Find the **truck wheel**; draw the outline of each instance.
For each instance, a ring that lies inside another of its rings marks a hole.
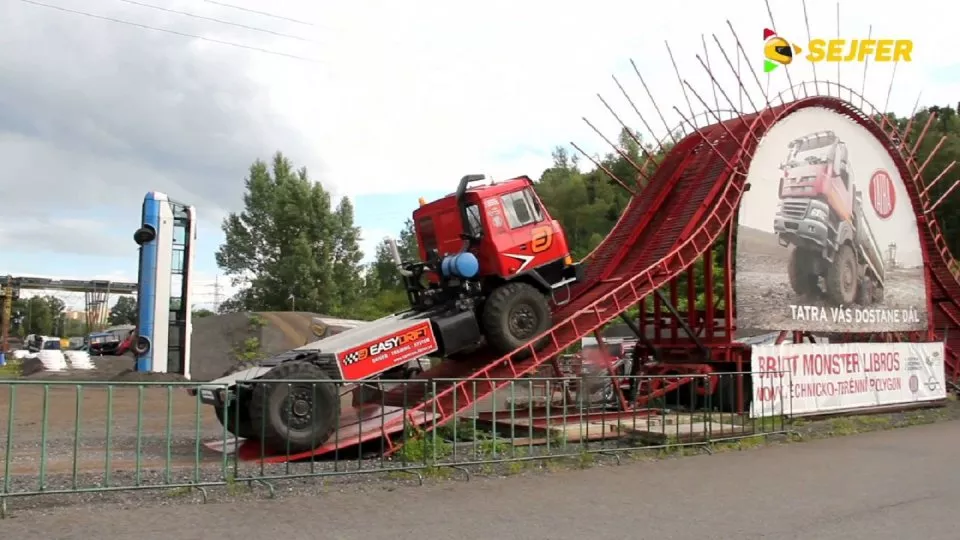
[[[820,292],[819,285],[819,277],[813,273],[813,262],[816,255],[808,251],[795,248],[790,255],[788,265],[788,276],[790,284],[795,293],[799,295],[814,295]]]
[[[877,304],[881,304],[884,300],[884,289],[882,285],[875,285],[873,292],[873,302]]]
[[[229,413],[228,424],[226,428],[228,432],[237,437],[246,439],[253,438],[259,435],[253,428],[250,417],[249,404],[248,400],[238,397],[239,403],[233,404],[229,406]],[[221,377],[225,377],[242,370],[248,367],[239,363],[233,365],[221,374]],[[214,407],[216,417],[222,426],[224,423],[224,409],[221,407]]]
[[[229,408],[229,417],[227,425],[225,426],[227,431],[236,437],[246,439],[256,438],[259,434],[254,429],[250,418],[249,403],[242,400],[236,404],[232,404]],[[214,407],[216,416],[221,425],[224,425],[224,417],[225,413],[223,407]],[[239,419],[236,417],[239,413]]]
[[[253,427],[258,436],[262,433],[262,442],[273,451],[284,453],[298,453],[312,450],[325,442],[336,428],[340,413],[340,399],[336,385],[322,369],[307,361],[293,361],[283,363],[269,371],[263,378],[280,380],[289,379],[299,382],[257,384],[254,388],[249,409]]]
[[[547,297],[534,287],[526,283],[513,282],[503,285],[493,291],[487,299],[483,308],[482,325],[489,345],[499,354],[506,354],[528,343],[530,339],[550,328],[552,319]],[[546,338],[534,346],[538,349],[546,344]],[[528,356],[529,352],[520,353],[520,358]]]
[[[845,243],[838,250],[835,256],[833,265],[828,269],[826,282],[828,296],[835,305],[848,305],[853,303],[857,297],[858,281],[857,261],[853,249]]]

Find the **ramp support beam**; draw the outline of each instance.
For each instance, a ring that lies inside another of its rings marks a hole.
[[[671,314],[678,322],[681,327],[687,334],[703,355],[703,360],[707,362],[710,358],[710,352],[700,339],[697,334],[688,323],[680,314],[666,296],[660,289],[655,289],[654,291],[664,305]]]
[[[624,323],[636,336],[641,344],[650,350],[655,361],[661,361],[660,350],[641,331],[637,324],[627,316],[626,312],[622,312],[619,316]],[[635,403],[637,399],[639,391],[639,381],[638,377],[640,368],[640,359],[634,350],[630,374],[631,378],[627,400],[630,403]]]

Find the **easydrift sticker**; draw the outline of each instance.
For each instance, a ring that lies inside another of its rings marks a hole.
[[[383,372],[398,365],[434,352],[438,347],[429,321],[424,321],[414,326],[392,334],[339,354],[338,359],[343,379],[348,380],[359,380],[366,379]]]

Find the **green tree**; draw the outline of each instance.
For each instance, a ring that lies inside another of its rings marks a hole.
[[[360,298],[362,291],[363,282],[361,261],[364,256],[359,246],[360,234],[360,228],[353,225],[354,215],[353,205],[345,196],[337,206],[333,216],[337,233],[333,253],[333,272],[332,279],[334,287],[331,312],[353,316],[356,315],[356,305]]]
[[[109,313],[108,320],[111,325],[117,325],[136,324],[137,318],[137,300],[130,296],[120,296],[112,308]]]
[[[13,311],[18,312],[22,318],[19,326],[16,330],[17,334],[22,337],[29,334],[60,335],[65,332],[65,318],[64,314],[65,304],[60,298],[49,296],[34,296],[27,298],[21,298],[14,303]]]
[[[374,260],[365,269],[362,286],[363,296],[361,311],[363,318],[374,318],[405,309],[408,305],[408,301],[401,277],[396,266],[389,243],[385,239],[377,245]],[[420,260],[420,256],[412,219],[406,219],[404,226],[395,239],[402,263]]]
[[[916,143],[932,113],[937,115],[936,120],[931,124],[917,150],[916,163],[918,167],[930,159],[922,173],[924,186],[930,186],[953,161],[960,161],[960,117],[955,109],[951,107],[930,106],[918,112],[913,118],[911,128],[905,144],[908,152]],[[935,213],[940,223],[944,238],[953,255],[960,255],[960,199],[960,190],[954,190],[937,206]],[[928,194],[931,204],[935,203],[944,196],[956,180],[956,174],[959,169],[955,164],[952,169],[931,187]],[[892,116],[888,119],[896,125],[901,134],[910,122],[909,118],[897,118]],[[931,157],[932,152],[940,144],[938,152]]]
[[[191,316],[195,319],[203,318],[215,315],[213,311],[203,308],[193,310]]]
[[[359,233],[353,224],[353,211],[349,200],[345,199],[333,211],[329,193],[319,184],[310,179],[305,168],[295,169],[289,160],[278,152],[274,157],[270,167],[260,159],[253,163],[245,180],[244,211],[230,214],[221,225],[226,240],[216,253],[217,264],[241,291],[222,306],[220,310],[289,310],[293,298],[297,309],[344,316],[351,315],[351,299],[356,298],[359,281],[351,278],[359,273],[359,250],[356,244]]]

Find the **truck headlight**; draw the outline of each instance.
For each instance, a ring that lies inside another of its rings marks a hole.
[[[824,221],[827,219],[827,215],[825,211],[819,208],[811,208],[808,213],[808,216],[813,219]]]

